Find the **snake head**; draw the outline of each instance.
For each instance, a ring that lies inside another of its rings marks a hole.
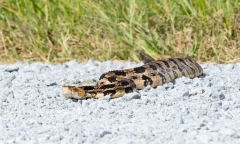
[[[85,99],[85,92],[82,88],[78,88],[74,86],[63,86],[62,89],[62,95],[67,99],[71,98],[80,99]]]

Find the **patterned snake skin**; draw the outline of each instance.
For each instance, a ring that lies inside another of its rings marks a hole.
[[[105,73],[100,76],[99,80],[95,86],[82,86],[78,87],[72,86],[62,86],[62,93],[65,98],[74,98],[78,99],[95,98],[101,98],[107,95],[111,95],[111,98],[115,98],[120,97],[127,93],[136,92],[134,91],[140,90],[149,85],[155,88],[156,87],[164,84],[170,82],[179,77],[185,76],[186,77],[193,78],[197,77],[201,75],[203,71],[200,65],[193,60],[189,58],[170,58],[166,60],[161,60],[151,61],[144,53],[140,53],[140,56],[144,63],[144,65],[139,67],[128,69],[122,70],[110,71]]]

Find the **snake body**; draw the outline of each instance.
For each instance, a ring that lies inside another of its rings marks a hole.
[[[95,98],[101,98],[107,95],[111,95],[111,98],[115,98],[120,97],[127,93],[136,92],[134,91],[140,90],[149,85],[155,88],[156,87],[164,84],[174,80],[175,79],[183,76],[191,78],[197,77],[201,75],[203,71],[201,67],[198,63],[193,60],[189,58],[170,58],[166,60],[161,60],[151,61],[145,54],[139,53],[145,65],[139,67],[121,70],[110,71],[105,73],[101,75],[96,85],[94,86],[82,86],[78,87],[72,86],[62,86],[62,93],[65,98],[74,98],[78,99]]]

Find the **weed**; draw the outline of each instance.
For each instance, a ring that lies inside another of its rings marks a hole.
[[[35,61],[40,61],[50,63],[60,63],[74,59],[81,61],[85,61],[90,58],[103,61],[109,59],[128,59],[130,56],[134,61],[139,61],[137,51],[143,51],[155,59],[174,57],[182,57],[189,56],[201,62],[215,61],[220,63],[235,62],[240,62],[240,13],[240,0],[217,0],[213,1],[207,0],[154,0],[150,1],[140,0],[80,0],[46,0],[42,1],[28,0],[2,0],[0,4],[0,63],[11,63],[19,60],[28,62]]]

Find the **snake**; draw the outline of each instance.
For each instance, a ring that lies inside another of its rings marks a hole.
[[[107,72],[101,75],[96,85],[90,86],[69,86],[71,85],[62,86],[62,95],[67,99],[72,98],[76,99],[101,98],[108,95],[112,98],[116,98],[124,96],[125,94],[135,92],[143,89],[149,85],[154,88],[155,88],[164,84],[172,81],[180,77],[188,77],[192,79],[201,76],[203,72],[202,68],[197,62],[190,58],[171,58],[163,60],[152,60],[144,53],[140,51],[140,57],[144,64],[144,65],[137,67],[128,69],[116,70]]]

